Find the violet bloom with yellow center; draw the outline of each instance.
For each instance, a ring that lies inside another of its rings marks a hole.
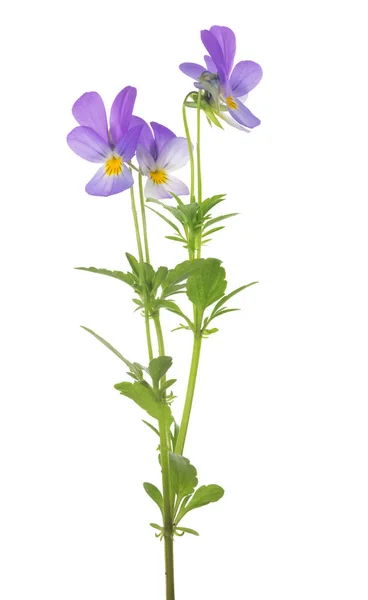
[[[163,199],[172,197],[172,193],[179,196],[189,194],[188,187],[179,179],[171,173],[182,167],[188,162],[189,158],[188,144],[186,138],[182,137],[178,137],[169,129],[164,126],[154,122],[150,122],[151,128],[145,123],[143,126],[139,143],[136,154],[139,165],[142,172],[147,178],[144,193],[147,198]]]
[[[119,193],[131,187],[134,183],[132,175],[126,163],[130,161],[135,153],[144,122],[132,115],[137,92],[135,88],[128,86],[121,91],[114,100],[110,114],[110,129],[108,129],[106,113],[103,101],[99,94],[95,92],[88,92],[82,95],[74,104],[72,110],[74,116],[80,126],[72,130],[67,137],[68,144],[75,153],[88,161],[103,164],[85,188],[88,194],[98,196],[107,196]]]
[[[252,61],[241,61],[233,68],[236,49],[236,40],[234,32],[229,27],[213,26],[208,30],[201,31],[201,39],[209,54],[203,58],[207,67],[194,63],[182,63],[179,67],[183,73],[196,80],[195,86],[206,91],[212,104],[217,107],[223,101],[222,110],[216,110],[216,114],[232,125],[240,128],[251,129],[259,125],[260,121],[244,104],[249,92],[256,87],[262,77],[262,70],[259,64]],[[231,116],[226,114],[226,109]]]

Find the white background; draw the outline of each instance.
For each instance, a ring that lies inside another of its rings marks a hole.
[[[252,59],[263,65],[264,78],[247,103],[263,124],[251,133],[203,129],[204,194],[228,193],[227,210],[241,212],[205,253],[223,259],[231,289],[255,279],[261,282],[236,298],[243,311],[223,317],[218,334],[204,342],[203,358],[186,453],[197,468],[201,483],[219,483],[227,490],[223,500],[187,517],[187,525],[200,530],[200,538],[186,536],[175,543],[177,599],[316,600],[366,600],[368,596],[367,382],[367,151],[366,28],[362,3],[317,1],[181,2],[35,2],[4,3],[1,20],[2,91],[1,342],[1,566],[0,595],[3,600],[164,599],[162,547],[147,524],[159,518],[157,509],[141,488],[144,480],[159,484],[160,476],[155,452],[156,438],[141,422],[139,408],[112,389],[126,372],[117,359],[78,327],[82,323],[96,330],[133,360],[146,361],[142,318],[133,312],[129,288],[116,281],[72,270],[78,265],[125,269],[124,251],[136,252],[128,193],[105,199],[86,196],[84,186],[96,168],[70,152],[64,138],[75,125],[71,112],[72,103],[85,91],[100,91],[108,107],[119,90],[129,84],[138,87],[137,115],[163,123],[182,135],[181,101],[192,85],[176,66],[183,61],[200,62],[203,52],[198,32],[215,24],[232,26],[238,36],[237,60]],[[190,333],[169,331],[178,321],[164,315],[167,351],[174,356],[173,374],[179,378],[175,414],[180,415],[190,352]],[[184,250],[163,238],[168,228],[149,214],[153,263],[171,266],[185,258]]]

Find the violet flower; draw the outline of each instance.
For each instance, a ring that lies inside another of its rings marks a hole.
[[[89,161],[104,164],[86,186],[86,192],[91,195],[100,196],[107,196],[119,193],[133,186],[133,177],[126,163],[134,156],[142,129],[139,117],[131,117],[137,93],[136,88],[127,86],[116,97],[113,103],[110,114],[110,130],[108,130],[106,112],[103,101],[99,94],[95,92],[88,92],[82,95],[74,104],[72,110],[74,116],[80,126],[72,130],[67,137],[67,143],[76,154]]]
[[[185,195],[189,194],[188,187],[179,179],[170,173],[184,166],[189,161],[188,141],[183,137],[178,137],[169,129],[164,126],[154,122],[149,123],[153,131],[153,135],[149,126],[145,123],[142,130],[141,136],[136,155],[142,173],[147,176],[147,180],[144,191],[147,198],[162,199],[171,198],[173,193],[176,195]]]
[[[182,63],[179,67],[183,73],[196,80],[195,86],[200,89],[204,89],[207,94],[205,98],[211,105],[217,115],[233,126],[239,124],[242,128],[251,129],[260,124],[260,120],[242,103],[247,97],[249,92],[256,87],[262,77],[262,70],[259,64],[252,61],[241,61],[233,67],[236,48],[236,40],[234,32],[229,27],[213,26],[208,30],[201,31],[201,39],[210,55],[204,56],[206,67],[193,63]],[[231,115],[232,119],[225,115],[226,111]]]

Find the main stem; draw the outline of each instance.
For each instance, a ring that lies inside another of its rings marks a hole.
[[[170,449],[169,426],[167,420],[167,414],[166,407],[164,404],[159,422],[160,444],[161,465],[162,473],[163,503],[164,507],[164,535],[165,557],[166,595],[166,600],[175,600],[174,581],[174,565],[173,542],[173,520],[171,490],[170,479],[169,454]],[[164,342],[159,313],[153,317],[156,330],[159,352],[160,357],[165,355],[165,351]]]

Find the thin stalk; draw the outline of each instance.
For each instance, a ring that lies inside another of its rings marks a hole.
[[[197,111],[197,142],[196,146],[197,154],[197,201],[199,205],[202,203],[202,187],[201,164],[201,152],[200,148],[201,138],[201,104],[202,92],[200,91],[198,92]],[[200,231],[197,236],[196,243],[197,249],[196,258],[201,258],[202,232]]]
[[[190,94],[188,94],[185,99],[183,103],[183,108],[182,110],[183,114],[183,118],[185,133],[187,139],[189,155],[190,163],[190,201],[193,202],[195,201],[194,190],[194,181],[195,177],[194,162],[193,146],[191,141],[190,132],[187,119],[186,108],[185,103]]]
[[[195,333],[194,339],[191,364],[185,402],[178,436],[175,448],[175,453],[182,455],[183,453],[191,412],[196,382],[201,349],[202,339],[201,333]]]
[[[150,263],[149,247],[148,242],[147,225],[146,218],[145,203],[144,199],[143,182],[143,178],[141,173],[139,173],[138,178],[139,185],[140,205],[142,221],[143,230],[143,234],[145,253],[145,262]]]
[[[134,185],[130,189],[131,200],[131,204],[135,229],[136,235],[139,259],[140,267],[140,281],[142,288],[143,292],[144,304],[144,312],[145,326],[149,359],[151,361],[153,357],[153,352],[151,334],[150,329],[149,316],[149,312],[147,296],[145,291],[143,258],[143,254],[142,245],[137,212],[135,202],[134,189]]]

